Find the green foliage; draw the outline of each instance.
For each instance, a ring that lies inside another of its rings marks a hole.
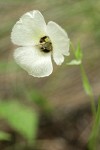
[[[80,66],[82,81],[84,90],[87,95],[89,95],[91,102],[91,106],[92,112],[95,118],[96,114],[96,110],[95,101],[93,93],[92,88],[89,81],[86,73],[84,68],[82,64]]]
[[[82,63],[83,54],[79,43],[76,49],[76,51],[73,45],[72,44],[71,42],[72,53],[73,52],[75,59],[72,60],[68,63],[66,64],[71,65],[79,65],[80,67],[82,79],[83,86],[85,91],[89,96],[93,95],[91,85],[90,84],[86,73]]]
[[[35,136],[36,138],[36,134],[38,123],[38,117],[35,111],[32,110],[20,103],[16,101],[11,101],[7,102],[0,102],[0,117],[1,117],[7,120],[9,124],[10,124],[12,128],[16,129],[16,131],[17,131],[30,141],[34,140]]]
[[[32,91],[27,92],[27,95],[28,99],[29,99],[33,102],[38,106],[40,107],[42,111],[43,111],[47,114],[48,114],[52,113],[53,109],[49,102],[46,98],[41,95],[43,94],[41,94],[37,91],[36,90],[32,90]]]
[[[82,78],[83,86],[86,93],[90,96],[93,94],[92,91],[92,89],[87,76],[85,71],[82,65],[80,65]]]
[[[100,99],[99,97],[98,106],[98,107],[95,120],[94,123],[92,131],[90,135],[89,142],[89,149],[92,150],[96,150],[97,142],[97,138],[99,134],[100,124]]]
[[[76,60],[78,60],[82,61],[83,54],[79,43],[76,50],[75,49],[75,54]]]
[[[11,138],[9,134],[4,132],[5,131],[0,131],[0,140],[5,140],[9,141]]]
[[[72,44],[71,42],[71,46],[73,54],[75,58],[75,59],[72,60],[68,63],[66,64],[71,65],[79,65],[80,66],[80,70],[82,79],[83,87],[86,94],[89,95],[91,102],[91,106],[94,117],[96,115],[96,111],[94,99],[92,88],[89,81],[86,73],[82,62],[83,54],[79,43],[76,49],[75,49],[73,45]]]
[[[99,129],[100,125],[100,99],[99,101],[97,113],[96,112],[95,101],[93,93],[92,88],[88,79],[88,77],[85,71],[82,61],[83,56],[81,48],[79,44],[78,45],[76,51],[72,44],[71,45],[72,51],[74,55],[75,59],[71,61],[70,61],[68,65],[79,65],[80,67],[81,74],[82,80],[83,85],[85,93],[88,95],[89,95],[91,102],[91,107],[93,115],[93,116],[95,120],[92,132],[91,133],[90,139],[89,142],[89,149],[92,150],[96,150],[96,142]],[[77,63],[80,62],[82,63]]]
[[[71,61],[66,64],[68,65],[80,65],[81,64],[81,60],[78,60],[75,59],[71,60]]]
[[[83,56],[82,51],[79,43],[76,50],[75,49],[72,44],[71,42],[71,47],[75,58],[71,60],[71,61],[66,64],[69,65],[80,65],[82,62],[82,58]]]

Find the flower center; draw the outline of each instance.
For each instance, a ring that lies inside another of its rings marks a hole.
[[[46,53],[50,52],[51,50],[52,52],[53,47],[52,49],[52,44],[49,37],[47,36],[45,36],[41,38],[39,42],[39,46],[42,51]]]

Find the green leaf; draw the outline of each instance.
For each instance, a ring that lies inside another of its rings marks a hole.
[[[3,132],[5,131],[0,131],[0,140],[5,140],[9,141],[11,139],[10,134]]]
[[[75,52],[75,56],[77,60],[82,60],[83,55],[82,52],[80,45],[79,43]]]
[[[71,60],[71,61],[66,64],[68,65],[80,65],[81,64],[81,60],[78,60],[75,59]]]
[[[52,113],[53,109],[53,108],[50,104],[48,100],[44,97],[37,91],[36,90],[32,90],[32,91],[26,93],[28,98],[29,99],[42,109],[44,111],[45,111],[46,114],[48,114]]]
[[[82,65],[80,66],[81,68],[81,72],[83,85],[84,89],[87,94],[91,96],[93,93],[92,94],[92,89],[88,79],[85,71]]]
[[[35,139],[38,123],[38,117],[35,111],[32,110],[20,103],[16,101],[11,101],[7,102],[1,102],[0,105],[0,117],[2,117],[7,120],[10,125],[26,138],[30,141],[34,140],[34,137]]]

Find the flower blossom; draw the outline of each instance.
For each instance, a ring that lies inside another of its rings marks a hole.
[[[15,61],[25,70],[31,75],[35,77],[43,77],[48,76],[52,73],[53,69],[52,60],[52,58],[57,65],[61,65],[64,61],[64,55],[67,56],[69,55],[69,39],[67,34],[59,25],[52,21],[49,21],[48,24],[46,24],[44,18],[41,13],[37,10],[33,10],[35,11],[31,11],[24,14],[20,19],[14,26],[12,30],[11,37],[12,42],[17,45],[19,46],[21,46],[16,49],[15,48],[14,55]]]

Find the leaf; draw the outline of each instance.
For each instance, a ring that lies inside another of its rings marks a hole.
[[[20,103],[16,101],[11,101],[7,102],[1,102],[0,105],[0,117],[2,117],[7,120],[10,125],[26,138],[30,141],[31,141],[35,138],[37,130],[38,122],[38,117],[35,111],[32,110]]]
[[[67,65],[80,65],[82,62],[82,55],[83,57],[82,51],[79,43],[76,50],[72,44],[71,42],[72,53],[73,52],[75,59],[74,59],[67,63]]]
[[[3,132],[5,131],[0,131],[0,140],[5,140],[9,141],[11,139],[10,134]]]
[[[83,85],[84,89],[87,94],[91,96],[92,94],[92,89],[88,79],[85,71],[82,65],[80,66],[81,68],[81,72]]]
[[[68,65],[80,65],[81,64],[81,60],[78,60],[75,59],[71,60],[71,61],[66,64]]]
[[[77,60],[82,60],[83,55],[82,52],[80,45],[79,43],[75,52],[75,56]]]
[[[52,113],[53,109],[53,108],[50,104],[48,100],[44,97],[37,91],[36,90],[32,90],[32,91],[26,93],[28,97],[28,99],[29,99],[42,109],[44,111],[45,111],[46,114],[48,114]]]

